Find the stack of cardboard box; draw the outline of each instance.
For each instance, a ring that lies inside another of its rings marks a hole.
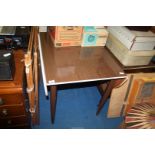
[[[108,35],[108,31],[106,30],[104,26],[85,26],[83,32],[83,37],[81,46],[105,46],[107,39]]]
[[[116,57],[124,66],[130,66],[147,65],[155,54],[155,49],[154,51],[155,43],[155,35],[153,32],[149,31],[143,32],[145,31],[134,31],[122,26],[110,26],[108,27],[109,35],[106,45],[110,50]]]
[[[75,46],[105,46],[106,41],[108,36],[108,32],[105,28],[104,26],[83,26],[85,27],[79,26],[50,26],[52,27],[48,27],[48,31],[51,39],[54,44],[55,47]]]
[[[50,26],[52,27],[48,27],[49,34],[51,39],[54,44],[55,47],[59,47],[72,46],[79,46],[81,45],[82,33],[83,29],[82,26]]]

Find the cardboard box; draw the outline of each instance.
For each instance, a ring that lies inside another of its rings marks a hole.
[[[132,51],[130,50],[121,43],[115,36],[110,33],[109,34],[108,38],[106,44],[106,45],[108,48],[119,61],[125,66],[134,66],[145,65],[149,64],[150,61],[155,54],[155,50],[143,51]]]
[[[108,26],[107,30],[112,34],[125,46],[130,50],[135,50],[133,51],[140,50],[153,50],[155,46],[155,35],[154,33],[150,31],[144,32],[140,31],[136,31],[130,30],[124,26]]]
[[[85,26],[83,30],[83,35],[82,42],[81,46],[105,46],[105,44],[107,40],[108,35],[108,31],[103,27],[105,26]]]
[[[117,87],[113,89],[111,94],[110,97],[110,101],[108,109],[107,117],[110,118],[120,117],[122,115],[125,102],[126,102],[126,95],[128,91],[128,89],[130,82],[131,75],[127,75],[127,78],[122,82],[123,84],[119,86],[121,87]]]
[[[56,27],[52,26],[54,27],[49,27],[48,30],[50,36],[52,41],[53,42],[55,47],[59,47],[72,46],[79,46],[81,45],[82,33],[83,28],[80,26],[54,26]]]

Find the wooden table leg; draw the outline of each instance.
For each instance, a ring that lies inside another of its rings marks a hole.
[[[123,80],[121,79],[117,79],[119,80],[112,80],[108,81],[106,89],[100,100],[98,107],[98,109],[96,113],[96,115],[98,115],[103,107],[106,101],[110,95],[113,88],[119,85]]]
[[[51,108],[50,106],[51,112],[51,119],[53,125],[55,118],[55,116],[56,105],[57,91],[57,86],[50,86],[50,104]]]

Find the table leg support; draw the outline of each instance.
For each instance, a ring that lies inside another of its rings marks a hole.
[[[50,106],[51,112],[51,119],[53,125],[55,118],[55,116],[56,105],[57,91],[57,86],[50,86],[50,104],[51,108]]]
[[[108,82],[107,85],[106,89],[100,100],[98,107],[98,109],[96,113],[97,116],[100,112],[102,108],[105,103],[105,102],[108,98],[110,95],[113,88],[115,84],[115,80],[112,80]]]

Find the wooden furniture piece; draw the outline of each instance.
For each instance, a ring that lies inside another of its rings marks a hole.
[[[25,85],[24,80],[24,61],[23,63],[24,56],[24,52],[21,50],[17,50],[19,51],[14,51],[15,67],[16,68],[15,70],[14,79],[11,81],[0,81],[0,128],[30,128],[30,121],[28,109],[28,104],[26,96],[26,93],[24,85]]]
[[[38,76],[38,36],[38,27],[32,27],[30,37],[27,51],[25,55],[25,69],[27,84],[27,91],[29,99],[30,108],[29,110],[31,114],[32,124],[34,125],[39,124],[39,107],[38,90],[38,81],[39,83]]]
[[[45,91],[45,95],[48,95],[48,91],[47,87],[50,87],[50,94],[51,112],[51,116],[52,124],[54,121],[56,105],[57,88],[59,85],[66,84],[73,84],[78,83],[82,84],[82,83],[95,81],[108,82],[107,88],[105,93],[102,97],[98,107],[97,114],[99,114],[99,113],[102,108],[104,104],[104,103],[109,96],[113,87],[115,87],[116,83],[120,83],[120,79],[124,79],[126,77],[123,71],[119,65],[113,60],[109,54],[109,52],[103,47],[74,47],[56,48],[53,46],[47,33],[41,33],[38,36],[40,52],[41,64],[43,80]]]
[[[123,116],[125,112],[124,110],[126,109],[127,104],[130,91],[132,86],[133,80],[133,76],[136,74],[142,76],[142,72],[143,73],[147,75],[147,74],[155,72],[155,65],[153,61],[148,65],[138,66],[129,66],[131,67],[124,66],[120,63],[112,53],[110,53],[112,58],[118,63],[127,75],[128,77],[128,81],[125,82],[121,87],[117,89],[117,88],[113,90],[112,95],[111,94],[112,98],[111,97],[108,110],[108,114],[107,117],[111,118]],[[105,87],[106,87],[105,84],[101,84],[99,89],[102,95],[103,93],[104,95]],[[118,97],[118,94],[120,94],[122,95]],[[134,96],[136,95],[135,93]]]

